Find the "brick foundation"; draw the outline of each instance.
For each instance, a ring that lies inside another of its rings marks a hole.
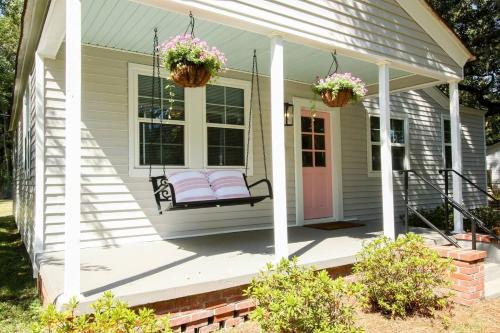
[[[486,251],[482,251],[466,249],[459,249],[446,246],[431,247],[438,252],[441,257],[446,258],[452,258],[452,263],[456,269],[455,273],[451,273],[452,284],[452,288],[455,294],[453,301],[463,305],[469,306],[478,302],[484,297],[484,260],[486,257]]]
[[[243,292],[249,285],[245,285],[236,287],[200,294],[139,306],[153,309],[157,315],[162,315],[169,314],[172,328],[178,332],[206,333],[213,332],[221,328],[235,327],[248,320],[250,312],[255,309],[255,303],[251,300],[243,296]],[[332,278],[349,275],[352,269],[352,265],[346,265],[337,267],[326,269]]]

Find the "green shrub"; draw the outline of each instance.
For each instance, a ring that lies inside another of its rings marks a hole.
[[[264,332],[273,333],[313,333],[362,332],[363,330],[355,326],[352,301],[352,295],[359,287],[355,284],[348,284],[342,279],[332,280],[326,271],[315,272],[314,268],[307,268],[299,267],[295,258],[291,261],[283,260],[276,266],[269,264],[266,271],[261,272],[244,293],[256,300],[258,304],[256,310],[252,313],[251,318],[259,323]]]
[[[95,312],[91,315],[76,316],[74,312],[79,302],[72,300],[65,311],[57,311],[55,307],[51,305],[41,313],[38,323],[33,327],[32,332],[37,333],[66,333],[70,332],[89,333],[124,333],[128,332],[141,333],[168,333],[172,332],[169,325],[168,318],[157,319],[154,313],[151,309],[144,308],[137,311],[131,310],[126,303],[116,300],[110,292],[107,292],[91,306]]]
[[[448,275],[452,268],[450,260],[440,258],[437,252],[425,246],[421,236],[410,233],[408,235],[401,237],[394,241],[386,237],[381,237],[365,245],[358,255],[358,261],[354,267],[354,271],[364,288],[361,292],[361,302],[367,307],[393,317],[404,317],[411,314],[433,315],[434,310],[448,307],[451,294],[449,287],[450,283]]]

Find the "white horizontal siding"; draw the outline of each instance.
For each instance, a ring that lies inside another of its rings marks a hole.
[[[352,51],[380,56],[425,68],[456,75],[461,76],[461,69],[433,39],[417,24],[413,18],[394,1],[390,0],[333,0],[329,1],[317,0],[298,0],[294,1],[280,0],[268,0],[256,1],[248,0],[230,1],[192,0],[187,3],[192,4],[221,14],[234,16],[249,22],[271,26],[280,31],[285,31],[290,34],[308,39],[326,41],[331,44]]]
[[[369,177],[367,170],[367,112],[378,112],[378,101],[376,97],[365,101],[363,105],[356,105],[343,108],[341,112],[342,130],[342,144],[344,203],[344,213],[346,218],[357,218],[368,221],[380,221],[382,215],[381,202],[381,177]],[[422,91],[411,91],[391,95],[391,112],[393,116],[406,116],[408,120],[409,133],[410,167],[426,178],[438,185],[444,190],[444,177],[437,171],[443,167],[442,134],[441,115],[450,113]],[[483,114],[479,112],[476,114],[462,113],[462,133],[463,167],[464,175],[471,178],[478,185],[485,188],[484,139]],[[410,201],[414,206],[432,208],[441,204],[440,195],[412,175],[410,182]],[[404,178],[398,173],[394,171],[394,188],[396,219],[404,212],[403,190]],[[485,204],[485,197],[469,185],[464,184],[464,203],[469,207],[476,207]],[[450,180],[450,194],[452,189]]]

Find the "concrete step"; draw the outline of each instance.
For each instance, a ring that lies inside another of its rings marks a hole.
[[[486,262],[484,266],[485,272],[485,298],[492,298],[500,296],[500,263],[494,262]]]

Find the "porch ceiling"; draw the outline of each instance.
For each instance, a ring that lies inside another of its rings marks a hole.
[[[184,32],[188,22],[188,16],[165,11],[125,0],[83,0],[82,5],[82,40],[86,44],[142,53],[151,55],[153,31],[154,27],[158,27],[160,41]],[[259,57],[259,69],[262,74],[269,75],[270,59],[270,43],[268,37],[215,23],[196,19],[195,35],[220,48],[228,56],[228,68],[243,71],[251,71],[253,49],[257,49],[257,53]],[[317,74],[324,77],[332,61],[329,52],[285,41],[285,78],[308,83],[314,80]],[[360,77],[369,85],[377,83],[378,79],[378,71],[376,65],[344,56],[338,56],[339,64],[339,71],[352,73]],[[407,76],[412,73],[399,70],[391,69],[390,74],[391,79]]]

